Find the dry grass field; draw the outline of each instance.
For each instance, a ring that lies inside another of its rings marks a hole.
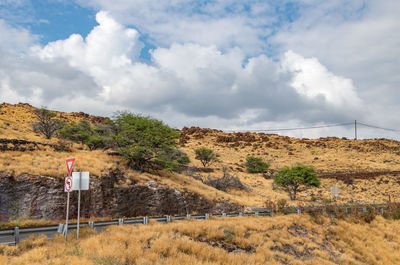
[[[220,218],[203,221],[189,220],[163,224],[153,223],[146,225],[108,227],[104,232],[98,234],[88,229],[82,229],[80,242],[74,240],[72,233],[67,244],[61,236],[47,242],[43,237],[32,238],[22,242],[17,246],[0,246],[0,264],[7,264],[133,264],[292,264],[400,264],[400,227],[398,221],[389,220],[378,216],[371,223],[355,222],[351,220],[330,219],[323,217],[317,221],[308,215],[287,215],[289,216]]]
[[[125,166],[125,161],[119,157],[107,155],[107,151],[101,150],[89,151],[86,147],[79,144],[71,144],[71,152],[56,152],[51,146],[41,146],[40,150],[22,151],[1,151],[0,156],[0,171],[15,174],[27,174],[63,177],[66,173],[64,160],[69,157],[77,157],[75,169],[90,171],[92,176],[100,177],[108,173],[109,169],[117,167],[124,170],[127,175],[140,182],[155,180],[163,184],[183,190],[193,191],[211,200],[232,202],[245,206],[264,206],[265,202],[285,199],[291,204],[308,204],[321,203],[330,199],[330,186],[339,186],[339,202],[386,202],[390,196],[392,201],[400,201],[400,180],[397,173],[392,175],[390,172],[400,171],[400,142],[384,139],[360,140],[339,139],[334,137],[315,139],[300,139],[270,134],[240,133],[225,133],[214,130],[196,128],[182,129],[182,137],[184,144],[179,148],[191,158],[190,168],[201,168],[201,162],[195,159],[194,148],[207,147],[219,154],[219,161],[211,165],[211,172],[185,170],[181,173],[162,172],[157,175],[133,171]],[[286,193],[280,190],[274,189],[271,174],[280,167],[293,165],[298,162],[314,166],[319,173],[333,173],[332,178],[323,178],[321,187],[312,189],[299,194],[299,200],[291,202]],[[33,113],[34,107],[26,104],[2,104],[0,111],[0,138],[26,140],[55,145],[59,144],[60,139],[54,138],[47,140],[42,136],[32,131],[31,124],[35,119]],[[239,178],[248,190],[231,189],[225,192],[204,184],[200,179],[205,180],[209,177],[222,177],[225,173]],[[269,173],[264,174],[248,174],[244,165],[247,155],[260,157],[271,165]],[[57,117],[65,121],[76,122],[82,119],[94,120],[99,118],[80,113],[65,113],[57,112]],[[387,174],[377,174],[371,177],[367,172],[388,172]]]

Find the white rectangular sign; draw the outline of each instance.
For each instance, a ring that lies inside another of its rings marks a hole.
[[[72,172],[72,190],[89,190],[89,172]],[[78,186],[81,185],[80,187]]]
[[[337,186],[332,186],[331,189],[331,196],[338,196],[338,191],[339,191]]]

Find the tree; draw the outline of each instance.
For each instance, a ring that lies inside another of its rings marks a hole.
[[[313,166],[309,166],[298,163],[297,162],[296,166],[290,167],[286,166],[278,170],[274,177],[274,182],[284,190],[288,192],[291,200],[296,200],[297,193],[305,190],[311,187],[319,187],[321,183],[318,177],[315,173],[315,170]]]
[[[37,121],[32,124],[32,127],[34,132],[38,132],[42,134],[48,139],[49,139],[62,127],[62,123],[59,119],[55,119],[56,115],[57,114],[53,112],[48,110],[44,107],[40,109],[34,110],[34,113],[36,117]]]
[[[263,173],[268,169],[270,165],[263,161],[262,158],[250,156],[246,158],[246,161],[245,166],[247,167],[247,171],[250,173]]]
[[[218,161],[217,155],[213,152],[213,150],[205,148],[199,148],[194,150],[196,159],[200,160],[203,165],[203,167],[205,167],[212,164],[214,162]]]
[[[160,161],[164,161],[164,165],[174,169],[176,168],[169,163],[175,160],[174,156],[167,156],[177,150],[177,140],[180,136],[178,131],[166,125],[161,121],[149,117],[145,117],[127,112],[121,112],[116,115],[114,122],[115,132],[112,136],[115,142],[118,152],[128,160],[128,164],[134,168],[134,169],[147,170],[151,168],[156,160],[161,164]],[[167,158],[169,161],[164,160]]]

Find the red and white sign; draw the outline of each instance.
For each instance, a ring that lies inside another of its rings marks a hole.
[[[72,170],[75,160],[75,158],[68,158],[70,159],[66,159],[66,162],[68,174],[70,177]]]
[[[72,177],[66,177],[65,180],[65,192],[70,192],[72,190],[73,182]]]

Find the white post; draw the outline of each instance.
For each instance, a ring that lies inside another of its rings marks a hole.
[[[79,172],[79,182],[78,199],[78,207],[77,224],[77,240],[79,240],[79,234],[80,218],[80,206],[81,190],[81,172]]]
[[[67,206],[66,219],[65,232],[66,230],[65,235],[65,239],[67,242],[68,230],[68,225],[69,209],[69,203],[70,197],[70,193],[68,190],[67,195]]]

